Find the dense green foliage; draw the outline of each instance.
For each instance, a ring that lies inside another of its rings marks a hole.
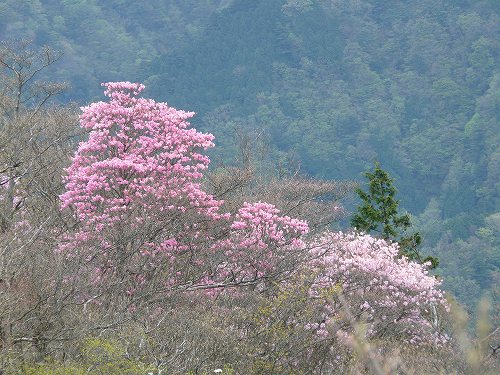
[[[38,45],[47,43],[65,52],[56,79],[68,79],[73,87],[67,97],[86,103],[97,94],[98,82],[122,79],[146,81],[157,99],[167,101],[176,107],[192,109],[200,113],[194,123],[197,127],[215,133],[219,151],[230,160],[237,156],[234,131],[258,135],[273,159],[297,161],[304,173],[325,178],[361,180],[362,173],[378,159],[397,181],[402,206],[416,215],[415,224],[424,237],[424,252],[439,255],[446,286],[455,292],[462,301],[474,304],[483,291],[492,287],[499,268],[499,201],[500,157],[498,123],[500,94],[499,49],[500,8],[497,1],[450,1],[419,0],[410,2],[363,0],[354,2],[341,0],[260,0],[151,1],[143,4],[114,0],[104,2],[51,0],[29,1],[6,0],[0,6],[0,38],[32,37]]]

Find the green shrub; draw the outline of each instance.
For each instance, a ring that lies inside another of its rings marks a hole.
[[[126,355],[126,350],[119,342],[112,340],[107,340],[99,338],[91,338],[84,341],[82,345],[80,359],[77,363],[73,362],[67,363],[50,360],[42,363],[23,368],[22,372],[15,372],[12,374],[35,375],[145,375],[149,372],[154,373],[153,367],[141,362],[140,359],[130,358]]]

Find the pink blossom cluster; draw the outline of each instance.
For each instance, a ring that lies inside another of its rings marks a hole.
[[[310,329],[316,329],[320,336],[327,337],[333,333],[328,331],[329,322],[335,332],[341,332],[341,326],[333,324],[342,314],[343,308],[337,296],[341,293],[349,303],[349,307],[357,318],[363,317],[370,325],[367,333],[371,337],[380,337],[386,335],[401,335],[410,344],[434,343],[440,345],[446,343],[447,337],[439,333],[439,327],[433,323],[437,307],[449,309],[443,293],[439,288],[441,282],[435,277],[428,274],[428,264],[420,264],[398,256],[398,245],[364,234],[327,232],[310,244],[312,257],[311,268],[315,270],[317,276],[310,290],[311,298],[325,300],[321,323],[310,325]]]
[[[366,235],[351,233],[325,233],[316,239],[305,240],[309,225],[304,221],[282,215],[274,205],[262,202],[246,203],[233,215],[220,212],[223,202],[204,191],[201,180],[210,160],[202,152],[213,146],[213,136],[191,129],[188,120],[194,115],[139,96],[144,88],[141,84],[126,82],[104,83],[109,101],[96,103],[84,108],[80,120],[81,126],[89,131],[88,140],[81,142],[64,177],[66,192],[60,196],[62,209],[73,212],[77,226],[62,239],[59,249],[70,256],[82,256],[88,264],[88,273],[94,284],[104,283],[115,270],[120,269],[120,279],[129,276],[129,283],[124,293],[132,295],[159,275],[167,289],[186,285],[215,295],[226,285],[248,285],[287,270],[292,273],[301,262],[307,274],[313,277],[310,295],[311,303],[318,302],[321,312],[318,320],[309,322],[306,327],[315,331],[320,338],[327,339],[344,335],[349,324],[342,323],[342,305],[338,295],[344,295],[356,318],[365,318],[369,324],[368,335],[375,338],[387,335],[401,335],[411,344],[447,341],[433,321],[436,307],[447,307],[437,279],[428,274],[426,267],[399,256],[397,245]]]
[[[138,204],[144,209],[175,210],[195,209],[198,213],[213,218],[218,218],[218,210],[221,203],[202,190],[198,182],[209,163],[209,158],[199,152],[213,146],[211,134],[204,134],[189,128],[187,120],[193,116],[192,112],[180,111],[152,100],[132,97],[142,91],[143,85],[124,82],[106,84],[106,94],[111,98],[110,102],[98,102],[84,108],[80,120],[81,126],[90,130],[88,141],[81,142],[65,177],[66,192],[60,196],[63,209],[70,206],[75,210],[78,220],[98,231],[105,226],[121,220]]]
[[[265,202],[249,203],[244,202],[231,226],[236,232],[239,239],[235,245],[238,247],[255,247],[263,249],[268,247],[269,242],[279,245],[285,245],[292,234],[295,239],[307,233],[309,229],[307,223],[304,221],[286,216],[279,216],[280,211],[273,205]]]
[[[225,261],[219,267],[216,276],[220,278],[231,278],[236,282],[248,281],[276,271],[278,265],[286,260],[292,250],[303,249],[304,245],[300,238],[310,231],[307,222],[287,216],[281,216],[279,210],[273,205],[265,202],[249,203],[245,202],[236,214],[230,227],[231,231],[228,238],[214,244],[213,248],[224,250]]]
[[[95,259],[96,246],[104,264],[114,266],[115,262],[110,261],[110,252],[134,248],[143,259],[137,260],[142,272],[168,264],[171,274],[167,281],[170,285],[182,283],[187,263],[199,270],[195,273],[200,280],[216,280],[227,279],[228,269],[244,275],[257,273],[261,277],[265,271],[273,268],[272,262],[276,249],[297,241],[300,236],[307,232],[307,223],[280,214],[275,207],[266,203],[245,204],[232,222],[230,213],[220,213],[222,202],[203,190],[201,179],[210,161],[202,152],[213,146],[213,136],[191,129],[188,121],[195,113],[181,111],[162,103],[137,97],[145,87],[141,84],[126,82],[104,83],[109,101],[95,103],[81,109],[80,125],[89,131],[88,140],[81,142],[64,177],[66,192],[60,196],[62,210],[71,209],[78,223],[77,230],[66,235],[58,249],[69,254],[81,251],[87,242],[91,248],[89,259]],[[125,242],[117,246],[114,242],[123,240],[132,230],[139,230],[153,224],[155,235],[129,247]],[[215,258],[219,259],[221,251],[225,253],[218,266],[210,265]],[[198,271],[203,267],[207,268],[206,274]],[[105,270],[109,269],[98,265],[95,269]]]
[[[220,213],[220,208],[223,203],[204,191],[201,185],[201,178],[209,163],[209,158],[202,153],[213,145],[213,136],[191,129],[188,121],[195,113],[177,110],[165,104],[138,97],[144,88],[142,84],[126,82],[104,83],[109,101],[94,103],[81,109],[80,125],[89,131],[87,140],[81,142],[64,177],[66,192],[60,196],[62,209],[72,211],[77,222],[76,230],[68,233],[62,239],[58,250],[70,257],[78,254],[96,264],[93,269],[110,276],[121,258],[128,258],[130,264],[125,267],[131,275],[145,274],[166,262],[174,270],[177,256],[185,252],[196,233],[196,223],[225,220],[229,215]],[[94,275],[93,279],[104,282],[102,276]]]

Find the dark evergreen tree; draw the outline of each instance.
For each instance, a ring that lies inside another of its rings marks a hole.
[[[421,236],[419,232],[409,233],[407,232],[411,225],[411,219],[409,213],[399,214],[398,210],[399,202],[395,197],[397,191],[393,184],[394,180],[390,177],[388,173],[382,169],[377,161],[373,173],[369,172],[364,173],[369,183],[368,191],[366,192],[359,188],[355,190],[363,203],[357,208],[357,212],[353,217],[351,221],[351,225],[358,230],[368,233],[374,232],[377,233],[386,240],[399,242],[401,254],[408,257],[408,258],[422,263],[430,261],[433,269],[439,264],[437,258],[429,256],[423,259],[418,249],[422,242]]]

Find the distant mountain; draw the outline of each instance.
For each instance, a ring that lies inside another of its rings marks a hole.
[[[183,48],[165,54],[153,61],[149,70],[156,73],[150,79],[150,85],[156,95],[166,98],[175,105],[186,106],[202,113],[209,111],[218,106],[228,103],[240,113],[249,114],[256,110],[258,93],[270,93],[276,80],[276,64],[286,64],[292,66],[299,66],[302,57],[309,56],[316,58],[322,55],[329,58],[341,55],[342,45],[336,20],[323,11],[317,4],[311,5],[307,12],[290,15],[283,11],[283,0],[255,0],[253,1],[234,1],[231,5],[212,15],[208,21],[204,32],[190,44]],[[306,40],[293,40],[293,33]]]
[[[499,277],[500,153],[499,125],[500,91],[500,6],[498,1],[455,1],[417,0],[413,1],[337,0],[189,0],[134,2],[115,0],[99,2],[85,0],[68,2],[60,0],[32,1],[4,0],[0,6],[0,39],[31,37],[39,45],[46,43],[65,52],[55,75],[46,78],[67,80],[74,86],[64,99],[73,99],[85,103],[100,96],[99,82],[113,80],[145,81],[150,94],[177,107],[198,112],[194,125],[215,134],[218,147],[213,159],[231,162],[238,154],[235,132],[248,133],[267,147],[269,161],[295,160],[308,175],[331,179],[354,179],[362,182],[362,173],[377,160],[396,179],[401,205],[414,214],[428,251],[441,257],[441,273],[446,276],[444,283],[464,301],[473,304],[482,291],[490,289]]]
[[[473,298],[456,285],[470,284],[468,290],[478,291],[489,288],[500,264],[498,242],[485,241],[478,233],[493,231],[498,237],[498,232],[486,218],[499,212],[499,135],[498,128],[499,88],[499,14],[496,2],[394,1],[286,1],[282,0],[236,1],[209,17],[204,31],[188,45],[160,56],[145,70],[153,72],[148,81],[156,97],[200,113],[197,125],[216,133],[220,151],[235,157],[237,148],[229,129],[243,128],[243,131],[265,134],[274,159],[295,158],[309,175],[335,179],[356,179],[378,159],[396,178],[400,199],[405,207],[415,214],[426,239],[428,251],[441,253],[443,274],[463,278],[447,284],[466,300]],[[477,264],[465,272],[459,272],[461,252],[467,253],[464,258],[474,258]],[[448,251],[445,238],[451,239],[456,253]],[[468,254],[471,241],[477,245],[475,255]],[[433,214],[437,221],[424,219]]]
[[[50,78],[68,81],[73,89],[66,94],[65,99],[86,102],[101,95],[100,82],[122,80],[138,81],[148,75],[142,68],[161,54],[178,48],[184,45],[201,32],[205,23],[212,13],[226,5],[227,0],[164,0],[138,1],[110,0],[103,1],[79,0],[75,1],[49,0],[28,1],[24,0],[3,0],[0,4],[0,40],[31,39],[37,45],[48,45],[63,52],[64,56],[57,72]]]

